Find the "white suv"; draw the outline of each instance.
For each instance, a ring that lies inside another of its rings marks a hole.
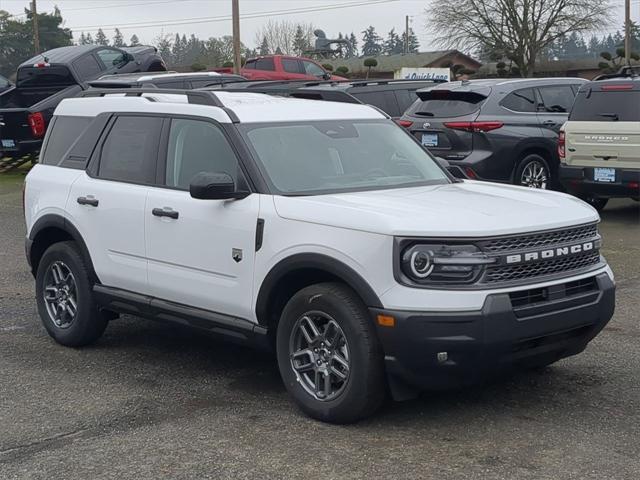
[[[395,398],[406,398],[421,390],[465,384],[510,367],[544,365],[581,351],[611,318],[614,308],[614,277],[599,252],[598,215],[592,207],[566,194],[454,179],[404,130],[372,106],[269,97],[258,93],[150,90],[88,91],[80,98],[65,100],[58,106],[39,161],[26,178],[25,207],[27,230],[26,253],[36,280],[37,306],[46,330],[59,344],[77,347],[97,340],[110,320],[124,313],[190,325],[237,341],[274,349],[285,386],[306,414],[330,422],[351,422],[372,413],[381,403],[388,386]]]

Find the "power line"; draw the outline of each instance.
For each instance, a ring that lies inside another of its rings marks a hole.
[[[231,15],[213,17],[196,17],[183,19],[179,19],[174,21],[163,21],[157,20],[145,22],[138,22],[122,24],[93,25],[73,26],[66,27],[76,31],[95,31],[102,29],[118,28],[122,30],[137,28],[146,28],[162,26],[172,26],[219,22],[228,21],[232,19]],[[285,15],[316,12],[322,11],[373,5],[395,2],[400,0],[370,0],[368,1],[362,1],[346,4],[344,3],[340,4],[326,5],[318,7],[305,7],[293,9],[255,12],[242,15],[240,19],[248,19],[261,18],[276,15]]]
[[[74,11],[90,10],[110,8],[120,8],[138,6],[142,6],[162,4],[182,2],[191,1],[195,0],[163,0],[161,1],[156,1],[130,4],[126,3],[122,4],[100,5],[95,6],[91,7],[86,7],[76,8],[64,9],[64,13]],[[20,13],[18,14],[14,14],[8,15],[11,17],[17,17],[26,16],[28,13]]]

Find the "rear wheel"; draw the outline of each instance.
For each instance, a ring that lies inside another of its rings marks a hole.
[[[522,159],[517,168],[514,178],[515,184],[538,189],[547,189],[551,188],[551,170],[547,161],[541,156],[537,154],[529,154]]]
[[[59,343],[66,346],[77,347],[92,343],[102,335],[108,322],[108,315],[98,310],[94,301],[88,269],[82,256],[74,242],[61,242],[48,247],[38,265],[36,277],[36,294],[38,311],[44,326],[51,337]]]
[[[324,283],[305,288],[293,296],[284,309],[277,331],[277,353],[280,372],[287,389],[301,409],[311,417],[331,423],[351,423],[372,414],[383,402],[385,395],[385,384],[383,356],[375,331],[366,308],[356,294],[346,286],[336,283]]]

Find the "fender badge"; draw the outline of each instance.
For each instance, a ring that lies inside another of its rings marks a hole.
[[[242,249],[234,248],[232,248],[232,256],[233,260],[237,263],[241,261],[243,256],[243,254]]]

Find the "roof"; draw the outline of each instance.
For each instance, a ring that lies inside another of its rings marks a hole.
[[[365,105],[276,97],[260,93],[215,91],[215,95],[224,106],[230,108],[241,122],[282,122],[359,119],[382,119],[387,118],[376,109]],[[134,112],[169,113],[200,116],[212,118],[222,123],[231,123],[230,118],[221,107],[188,103],[187,93],[171,93],[150,91],[142,96],[124,96],[124,93],[107,93],[101,97],[82,97],[63,100],[55,111],[55,115],[84,116],[95,116],[104,112]]]
[[[43,61],[45,56],[47,58],[49,63],[68,63],[79,57],[79,56],[92,51],[101,47],[98,45],[75,45],[73,46],[69,46],[52,49],[30,58],[22,63],[19,67],[31,65]]]
[[[403,67],[416,68],[428,66],[439,60],[444,60],[447,56],[461,55],[466,57],[480,67],[481,63],[457,50],[440,50],[434,51],[404,54],[386,55],[381,55],[374,58],[378,61],[378,65],[374,69],[377,71],[385,71],[385,72],[398,70]],[[323,63],[328,63],[333,65],[334,69],[340,66],[345,66],[352,72],[365,71],[364,62],[365,57],[355,57],[346,59],[332,59],[322,60]]]
[[[515,85],[525,87],[530,86],[534,86],[538,84],[551,81],[554,83],[567,83],[574,84],[577,82],[587,82],[583,79],[574,77],[555,77],[537,78],[500,78],[478,79],[443,83],[439,83],[434,86],[419,90],[417,91],[448,90],[458,90],[462,89],[471,90],[480,89],[490,87],[495,87]]]
[[[149,81],[160,78],[182,78],[186,77],[190,78],[205,77],[218,77],[222,75],[216,72],[196,72],[188,73],[166,72],[155,72],[151,74],[147,73],[114,74],[101,76],[98,80],[109,80],[114,81],[118,80],[129,81]]]

